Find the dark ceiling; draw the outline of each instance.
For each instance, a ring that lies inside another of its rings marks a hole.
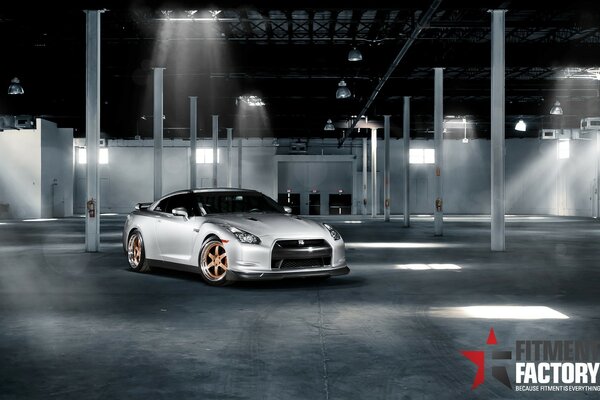
[[[31,114],[55,121],[61,126],[77,128],[77,136],[85,135],[85,19],[82,8],[107,8],[102,16],[101,129],[105,137],[151,136],[151,118],[139,118],[152,113],[152,66],[165,67],[165,137],[186,137],[189,124],[188,96],[198,96],[200,128],[209,133],[210,114],[219,114],[221,127],[236,127],[236,136],[341,137],[341,128],[333,132],[322,131],[328,117],[339,123],[358,113],[431,3],[427,1],[399,2],[392,9],[389,2],[366,1],[363,7],[333,2],[255,2],[241,6],[227,1],[211,5],[197,2],[133,3],[96,1],[77,7],[63,8],[17,3],[0,11],[0,40],[4,57],[0,67],[0,75],[7,88],[11,78],[19,76],[26,93],[21,96],[9,96],[4,89],[0,97],[0,114]],[[472,123],[469,134],[478,137],[489,137],[490,90],[490,9],[506,8],[506,136],[537,136],[540,127],[577,127],[581,117],[600,115],[599,80],[558,79],[564,67],[600,67],[600,4],[577,1],[553,5],[549,2],[513,1],[442,1],[429,24],[420,34],[367,113],[371,120],[392,114],[392,136],[401,136],[402,96],[412,96],[412,127],[414,137],[429,136],[433,125],[433,67],[444,67],[444,114],[466,116]],[[267,104],[262,110],[236,106],[236,97],[245,94],[259,94]],[[345,79],[353,95],[348,99],[334,99],[339,80]],[[558,98],[566,112],[562,118],[550,117],[547,112]],[[354,45],[363,53],[363,62],[347,62],[347,53]],[[529,122],[528,133],[514,132],[514,122],[523,117]],[[209,21],[176,21],[191,9],[199,10],[193,17]],[[207,11],[221,9],[215,21]]]

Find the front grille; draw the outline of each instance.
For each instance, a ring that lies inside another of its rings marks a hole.
[[[275,243],[275,247],[284,248],[291,248],[323,246],[328,246],[328,243],[323,239],[307,239],[303,240],[280,240]]]
[[[279,269],[296,269],[316,267],[323,267],[325,264],[326,266],[324,258],[314,258],[310,259],[286,259],[281,261]]]
[[[324,239],[306,239],[304,240],[281,240],[276,242],[272,251],[272,269],[281,270],[289,269],[316,268],[322,267],[331,264],[332,250],[330,245]]]

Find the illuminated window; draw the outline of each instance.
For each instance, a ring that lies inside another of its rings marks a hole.
[[[77,153],[78,163],[81,164],[85,164],[87,163],[86,150],[85,148],[79,147]]]
[[[107,164],[109,163],[109,159],[108,148],[100,148],[99,151],[99,161],[98,159],[99,164]],[[81,164],[86,164],[87,162],[87,155],[86,148],[82,147],[79,147],[77,153],[78,163]]]
[[[213,162],[213,149],[211,148],[201,148],[196,150],[196,163],[199,164],[212,164]],[[217,151],[217,163],[220,163],[220,152],[218,148]]]
[[[570,156],[570,141],[568,140],[559,140],[558,143],[558,158],[561,159],[568,159]]]
[[[99,153],[99,164],[107,164],[109,163],[109,159],[108,148],[100,148]]]
[[[435,149],[410,149],[409,154],[409,164],[435,164]]]

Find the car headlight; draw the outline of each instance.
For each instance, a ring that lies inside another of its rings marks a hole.
[[[329,232],[334,240],[339,240],[341,239],[341,235],[330,225],[326,223],[323,223],[323,225]]]
[[[253,244],[259,244],[261,243],[260,239],[256,236],[252,234],[247,232],[231,226],[227,226],[227,229],[235,235],[238,240],[242,243]]]

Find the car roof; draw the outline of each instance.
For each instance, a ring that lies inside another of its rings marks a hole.
[[[175,191],[164,195],[159,199],[152,203],[152,206],[166,198],[176,195],[180,194],[193,193],[212,193],[233,192],[238,193],[242,192],[249,193],[259,193],[258,191],[249,189],[233,188],[226,187],[222,188],[199,188]]]

